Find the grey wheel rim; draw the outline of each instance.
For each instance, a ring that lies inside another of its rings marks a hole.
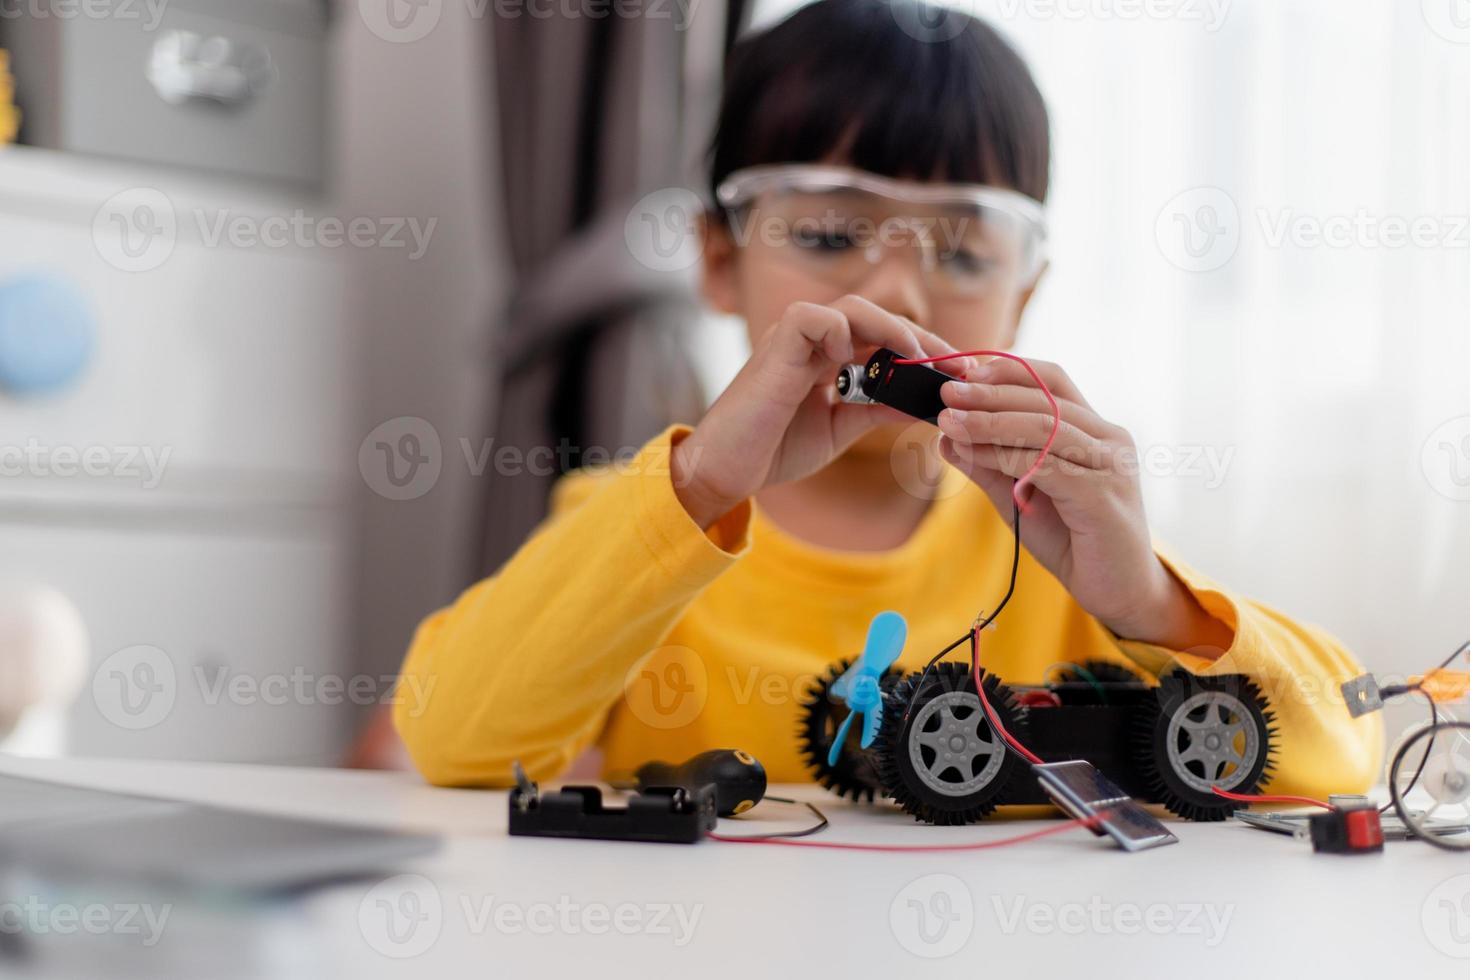
[[[1225,692],[1211,691],[1192,695],[1176,708],[1170,717],[1166,735],[1166,745],[1171,769],[1190,788],[1207,794],[1215,785],[1227,790],[1244,783],[1255,767],[1261,751],[1260,732],[1246,704],[1236,697]]]
[[[982,789],[993,780],[1004,762],[1005,747],[994,736],[985,718],[978,697],[973,694],[956,691],[942,694],[927,702],[916,714],[910,729],[908,752],[910,761],[919,780],[928,788],[946,796],[957,797],[969,795]]]

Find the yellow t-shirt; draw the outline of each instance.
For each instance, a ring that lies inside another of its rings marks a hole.
[[[898,549],[875,553],[836,551],[807,544],[775,527],[748,501],[703,532],[675,496],[669,469],[670,448],[690,430],[676,425],[647,444],[629,464],[566,476],[554,490],[551,514],[497,575],[477,584],[420,624],[407,655],[394,708],[394,721],[417,767],[430,782],[446,785],[506,786],[515,759],[536,779],[553,778],[594,743],[602,750],[605,774],[620,776],[651,760],[677,761],[710,748],[741,748],[757,756],[774,782],[808,780],[795,735],[805,686],[837,660],[860,653],[871,617],[886,609],[902,613],[910,630],[899,668],[914,670],[966,630],[978,611],[998,603],[1008,583],[1012,545],[1010,526],[978,488],[952,467],[916,532]],[[1023,551],[1015,596],[983,641],[981,665],[1016,684],[1038,683],[1055,663],[1103,659],[1154,675],[1173,662],[1199,674],[1244,673],[1262,689],[1275,713],[1279,750],[1270,789],[1294,793],[1361,792],[1373,783],[1382,759],[1382,724],[1379,716],[1353,720],[1343,705],[1337,686],[1363,671],[1335,639],[1226,591],[1173,559],[1164,559],[1207,611],[1235,630],[1233,646],[1215,661],[1117,638],[1082,609],[1054,577]]]

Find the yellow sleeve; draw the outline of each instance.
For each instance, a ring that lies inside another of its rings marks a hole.
[[[1135,641],[1118,640],[1124,654],[1154,676],[1176,663],[1195,675],[1240,674],[1250,677],[1269,701],[1275,716],[1277,747],[1275,768],[1262,791],[1324,797],[1329,794],[1365,792],[1379,780],[1384,739],[1381,713],[1353,719],[1345,707],[1339,685],[1365,671],[1338,640],[1317,628],[1301,625],[1265,605],[1237,597],[1183,563],[1161,552],[1161,559],[1209,613],[1235,631],[1232,646],[1217,658],[1177,651]]]
[[[495,576],[467,589],[453,605],[428,617],[415,633],[401,674],[393,711],[395,725],[420,773],[438,785],[507,785],[511,779],[511,762],[519,759],[533,779],[554,777],[598,737],[610,708],[622,694],[626,672],[661,641],[696,596],[749,549],[750,504],[746,501],[705,532],[693,521],[675,495],[669,465],[671,450],[691,430],[675,425],[645,445],[637,456],[601,475],[572,474],[557,485],[551,514]]]

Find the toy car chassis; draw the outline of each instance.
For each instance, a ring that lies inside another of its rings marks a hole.
[[[1269,703],[1245,675],[1201,676],[1178,670],[1165,674],[1155,688],[1122,666],[1096,661],[1066,667],[1053,682],[1031,686],[1012,686],[981,670],[987,697],[1005,729],[1046,762],[1085,758],[1137,800],[1161,804],[1177,815],[1195,821],[1221,821],[1243,805],[1212,793],[1212,786],[1246,795],[1256,791],[1273,767],[1277,738]],[[819,783],[841,796],[870,801],[879,796],[890,797],[921,822],[964,825],[982,819],[1001,805],[1050,803],[1026,762],[1007,748],[985,719],[968,664],[941,662],[926,676],[889,670],[879,681],[883,702],[882,725],[871,749],[859,749],[855,739],[846,740],[834,765],[828,763],[829,749],[848,708],[830,689],[852,662],[842,660],[814,685],[803,702],[798,735],[802,755]]]

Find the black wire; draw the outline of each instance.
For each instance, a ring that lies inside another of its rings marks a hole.
[[[1459,646],[1437,666],[1425,674],[1419,682],[1399,688],[1387,688],[1383,693],[1387,694],[1410,693],[1420,693],[1426,698],[1431,714],[1431,729],[1438,725],[1439,720],[1436,703],[1431,695],[1423,690],[1424,683],[1430,675],[1446,668],[1456,660],[1461,654],[1470,649],[1470,640]],[[1402,792],[1406,795],[1413,790],[1422,775],[1434,746],[1435,734],[1431,732],[1421,759],[1408,785]],[[1394,806],[1391,800],[1379,809],[1381,814]]]
[[[1399,791],[1393,776],[1414,741],[1427,735],[1430,743],[1443,731],[1452,730],[1470,734],[1470,723],[1450,720],[1412,736],[1397,750],[1391,763],[1389,787],[1396,812],[1410,834],[1440,849],[1464,852],[1470,849],[1470,842],[1459,836],[1464,831],[1456,831],[1453,843],[1437,834],[1427,824],[1421,834],[1410,818],[1410,811],[1405,798],[1407,791]]]
[[[763,801],[805,806],[818,820],[814,825],[799,830],[732,837],[722,836],[729,840],[753,840],[792,839],[810,836],[820,832],[829,826],[828,818],[817,806],[809,802],[787,798],[765,795]]]
[[[1436,667],[1430,673],[1447,668],[1460,654],[1470,650],[1470,641],[1467,641],[1461,645]],[[1414,687],[1422,687],[1423,681],[1422,681]]]
[[[1431,733],[1427,741],[1424,752],[1408,785],[1402,792],[1405,796],[1413,790],[1422,775],[1434,746],[1435,734]],[[1424,694],[1430,710],[1431,718],[1431,729],[1437,726],[1439,721],[1436,704],[1432,697],[1419,690],[1419,693]],[[1394,804],[1392,798],[1378,810],[1382,814],[1393,808]]]
[[[767,834],[751,835],[740,839],[752,839],[799,838],[813,835],[829,827],[828,818],[818,807],[811,803],[788,798],[764,795],[762,801],[805,806],[818,821],[813,825],[797,831],[779,832]],[[636,782],[610,782],[608,786],[621,791],[636,791],[639,786]]]
[[[916,698],[933,667],[946,655],[975,636],[977,632],[990,626],[1006,607],[1014,594],[1017,582],[1021,547],[1021,509],[1019,503],[1015,501],[1013,489],[1013,551],[1007,591],[995,610],[982,620],[978,621],[976,626],[941,650],[928,661],[910,695],[902,720],[906,724],[911,714]]]

